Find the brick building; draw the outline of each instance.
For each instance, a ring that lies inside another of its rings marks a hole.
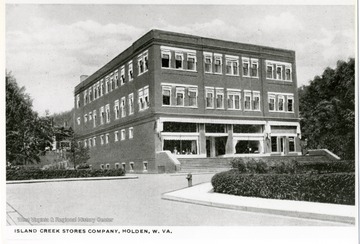
[[[165,167],[167,171],[172,171],[172,163],[176,164],[176,159],[183,158],[288,155],[300,155],[301,150],[299,141],[300,133],[295,56],[295,51],[226,41],[157,30],[151,30],[116,57],[89,77],[82,77],[82,81],[75,88],[75,96],[74,129],[83,143],[90,148],[91,158],[89,162],[93,168],[108,168],[125,167],[126,171],[143,172],[158,172],[159,167]]]

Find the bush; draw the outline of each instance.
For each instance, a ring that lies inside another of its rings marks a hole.
[[[17,170],[11,169],[6,171],[6,180],[22,180],[45,179],[50,179],[73,178],[97,177],[116,176],[125,176],[125,170],[121,169],[98,170],[63,170],[59,169],[55,170],[28,169],[23,169]]]
[[[243,159],[241,158],[234,158],[233,160],[232,158],[231,164],[233,169],[238,169],[238,171],[242,173],[246,173],[247,172],[246,165]]]
[[[229,171],[219,173],[213,176],[211,182],[215,192],[243,196],[267,198],[317,202],[342,204],[351,205],[355,205],[355,173],[317,174],[296,174],[292,175],[286,174],[259,174],[251,175],[242,173],[234,169]]]

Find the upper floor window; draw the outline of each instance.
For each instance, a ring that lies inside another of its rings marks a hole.
[[[253,110],[259,111],[260,109],[260,92],[253,92]]]
[[[254,77],[258,77],[258,65],[259,67],[258,63],[258,59],[251,59],[251,76]]]
[[[87,90],[85,90],[84,93],[84,105],[86,105],[88,101]]]
[[[162,50],[161,53],[162,63],[162,67],[165,68],[170,68],[171,59],[171,55],[170,51],[168,51]]]
[[[250,76],[249,69],[249,58],[242,58],[242,62],[243,74],[244,77],[248,77]]]
[[[119,78],[118,71],[117,69],[114,73],[115,84],[115,88],[118,88],[119,86]]]
[[[177,87],[176,90],[176,105],[179,106],[184,106],[184,102],[185,88],[179,87]]]
[[[78,93],[76,96],[76,103],[78,109],[80,106],[80,96]]]
[[[183,58],[184,58],[182,53],[175,53],[175,68],[178,69],[183,69]]]
[[[84,123],[88,122],[87,121],[87,114],[85,114],[84,117]]]
[[[105,108],[106,114],[106,123],[110,123],[110,106],[108,103]]]
[[[114,140],[116,143],[119,139],[118,136],[119,135],[118,131],[115,131],[114,134]]]
[[[269,95],[268,98],[269,107],[269,111],[275,111],[275,95]]]
[[[126,138],[126,133],[125,129],[122,129],[120,133],[120,138],[121,140],[125,140]]]
[[[133,64],[131,60],[128,64],[128,73],[129,81],[132,81],[133,79]]]
[[[287,111],[289,112],[293,112],[294,110],[294,97],[292,96],[287,96]]]
[[[89,87],[88,92],[89,99],[88,100],[90,104],[92,97],[92,89],[90,88]]]
[[[121,110],[121,116],[122,118],[126,117],[126,98],[125,96],[121,98],[121,106],[120,104]]]
[[[224,107],[224,90],[219,88],[217,88],[216,91],[216,108],[219,109],[223,109]]]
[[[244,110],[249,110],[253,109],[251,107],[251,92],[249,91],[245,91],[244,94]]]
[[[133,127],[130,127],[129,130],[129,139],[132,139],[133,137]]]
[[[110,93],[110,82],[109,84],[110,80],[109,82],[109,76],[106,76],[105,81],[105,93],[106,95],[109,91]]]
[[[291,65],[286,65],[285,68],[285,80],[290,81],[292,80],[291,75],[292,77],[292,72]]]
[[[119,100],[116,100],[114,104],[114,107],[115,119],[119,119],[120,108],[119,105]]]
[[[79,116],[77,119],[77,124],[80,125],[81,123],[81,118]]]
[[[105,138],[105,144],[108,144],[109,142],[109,133],[106,133]]]
[[[188,68],[187,66],[188,70],[190,70],[195,71],[196,69],[196,54],[190,53],[188,53],[187,56],[187,60]]]
[[[112,72],[110,75],[110,83],[111,91],[115,89],[115,85],[114,76]]]
[[[147,86],[138,90],[138,95],[139,111],[141,111],[146,110],[149,106],[149,86]]]
[[[276,65],[276,79],[279,80],[283,80],[283,75],[282,66],[280,65]]]
[[[240,90],[237,91],[233,90],[227,91],[228,103],[228,109],[233,110],[240,110],[241,108],[241,95]]]
[[[208,53],[204,52],[204,59],[205,69],[205,73],[212,73],[212,53]]]
[[[130,115],[132,115],[134,112],[134,96],[132,92],[131,94],[129,94],[128,98],[129,114]]]
[[[92,119],[92,112],[89,112],[89,121],[93,120]]]
[[[266,60],[266,78],[268,79],[272,79],[286,81],[292,81],[292,67],[291,63],[282,62],[278,61],[274,61]]]
[[[100,144],[103,145],[104,143],[104,135],[101,135],[100,138]]]
[[[121,67],[120,76],[121,86],[125,84],[125,66],[123,66]]]
[[[100,96],[103,96],[104,94],[105,88],[104,83],[104,79],[101,79],[100,84]]]
[[[96,144],[96,137],[94,137],[92,138],[93,142],[93,145],[95,148]]]
[[[222,72],[222,55],[220,54],[214,54],[214,73],[219,74],[223,73]]]
[[[162,89],[162,104],[165,105],[171,105],[171,87],[165,86],[163,86]]]
[[[239,75],[238,67],[239,65],[238,57],[232,56],[225,55],[226,61],[226,74],[229,75]]]
[[[197,107],[197,86],[196,88],[194,87],[189,87],[188,91],[189,101],[189,106],[193,107]]]
[[[144,52],[138,56],[138,75],[140,75],[144,73],[148,70],[148,51],[146,51]]]
[[[278,95],[278,111],[284,111],[284,107],[285,101],[284,96],[280,95],[279,97]]]
[[[100,107],[100,123],[101,125],[104,124],[105,120],[105,113],[104,106]]]
[[[206,108],[214,108],[214,89],[212,88],[206,88]]]
[[[266,78],[271,79],[275,78],[274,77],[274,67],[272,63],[268,62],[267,61],[266,68]]]
[[[94,129],[96,127],[97,119],[96,110],[93,110],[93,123]]]

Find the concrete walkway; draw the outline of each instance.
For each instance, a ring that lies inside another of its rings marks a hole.
[[[355,206],[332,204],[319,203],[302,201],[280,200],[260,198],[250,197],[244,197],[232,195],[216,193],[213,190],[211,183],[204,183],[195,186],[176,191],[163,194],[162,198],[164,199],[203,205],[230,209],[280,215],[286,216],[337,222],[352,224],[355,224],[356,208]]]
[[[27,180],[22,180],[6,181],[6,184],[21,184],[28,183],[26,184],[35,183],[56,182],[75,181],[83,181],[110,180],[130,179],[136,179],[139,177],[137,176],[114,176],[110,177],[91,177],[71,178],[67,178],[51,179],[47,179]]]

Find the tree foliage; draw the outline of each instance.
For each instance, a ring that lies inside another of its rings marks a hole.
[[[41,117],[32,109],[32,101],[29,95],[25,93],[25,87],[19,87],[15,79],[11,73],[6,73],[6,153],[7,161],[13,164],[27,164],[41,161],[40,160],[39,155],[44,152],[46,146],[50,145],[52,138],[52,131],[51,120],[49,116]]]
[[[355,61],[352,57],[348,62],[338,61],[336,69],[326,68],[322,75],[314,77],[308,86],[303,86],[299,88],[299,104],[302,132],[303,137],[308,139],[307,148],[326,148],[333,152],[342,158],[347,159],[354,159],[355,155]]]
[[[71,146],[69,154],[68,153],[70,162],[74,165],[74,168],[76,168],[76,166],[83,165],[85,165],[90,158],[89,152],[89,148],[84,146],[78,139],[77,141],[77,137],[74,132],[71,136],[70,141],[71,139]]]

